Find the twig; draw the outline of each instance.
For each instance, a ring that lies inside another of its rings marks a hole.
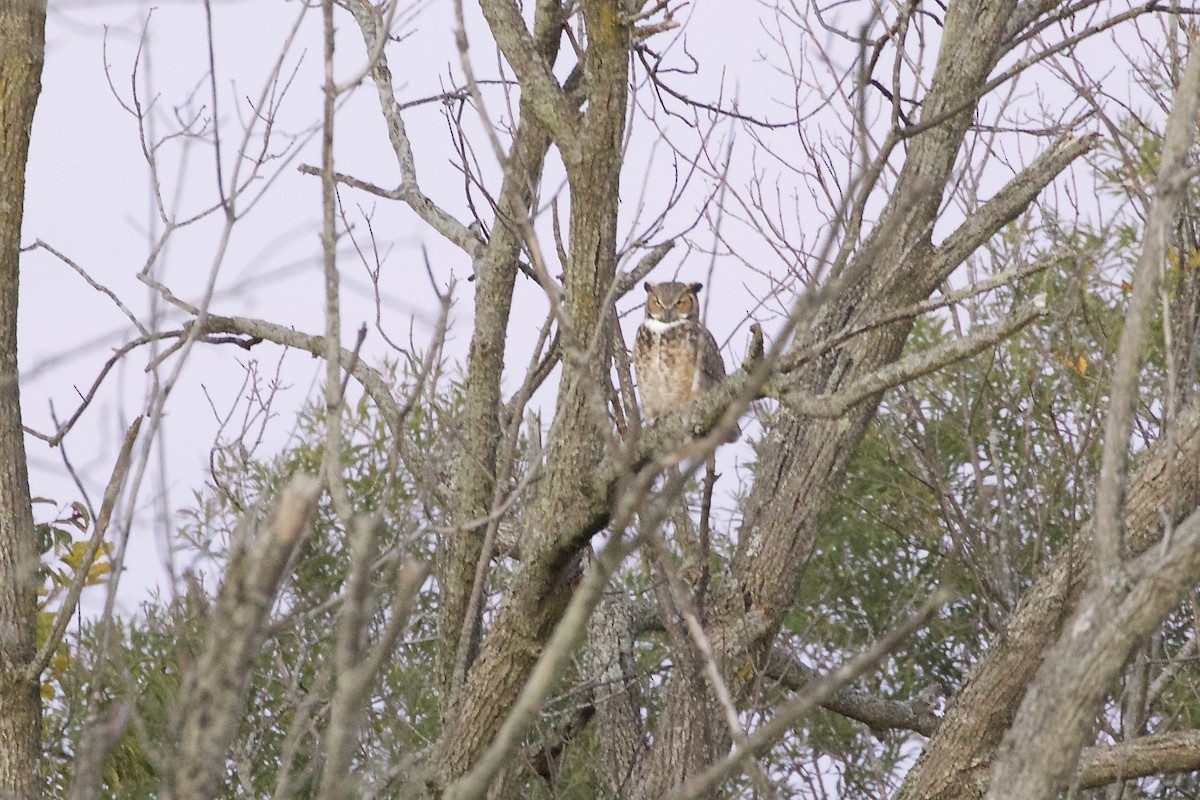
[[[784,704],[772,718],[747,739],[744,745],[735,745],[729,755],[667,795],[666,800],[694,800],[711,790],[738,768],[745,759],[775,743],[790,730],[793,725],[819,705],[839,687],[857,678],[890,653],[910,635],[922,627],[939,609],[954,597],[950,589],[939,588],[914,614],[880,639],[873,645],[811,686],[808,691]]]
[[[1101,468],[1095,495],[1095,537],[1096,579],[1118,567],[1125,555],[1122,506],[1127,475],[1126,463],[1136,407],[1142,344],[1152,321],[1154,299],[1157,294],[1169,238],[1179,206],[1185,194],[1190,171],[1186,169],[1189,152],[1196,135],[1195,121],[1200,99],[1200,54],[1193,52],[1176,93],[1175,105],[1167,121],[1161,160],[1155,183],[1154,198],[1146,222],[1143,248],[1132,279],[1133,287],[1118,348],[1111,383]]]
[[[81,559],[63,604],[56,614],[53,627],[34,659],[26,670],[26,676],[31,680],[38,679],[48,666],[65,633],[87,580],[88,574],[94,562],[129,472],[132,451],[143,418],[138,416],[127,431],[103,498],[99,515],[95,518],[93,532]]]
[[[110,289],[94,280],[85,270],[74,261],[41,239],[36,239],[34,247],[46,250],[72,269],[78,274],[94,289],[107,296],[132,323],[143,337],[149,336],[150,332],[138,319],[133,313]]]
[[[938,370],[950,364],[975,355],[1005,339],[1047,313],[1044,295],[1039,295],[1034,301],[1023,306],[1003,320],[993,325],[978,327],[966,337],[897,360],[869,374],[862,376],[848,386],[829,393],[814,395],[803,392],[780,391],[776,396],[797,414],[818,417],[831,418],[839,416],[851,407],[885,390]],[[768,386],[768,396],[773,391]]]

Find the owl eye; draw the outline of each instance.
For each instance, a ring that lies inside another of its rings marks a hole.
[[[650,296],[647,301],[648,306],[653,309],[661,308],[661,304],[659,300],[654,296]]]
[[[684,297],[675,304],[676,311],[685,312],[689,310],[692,302],[690,297]]]

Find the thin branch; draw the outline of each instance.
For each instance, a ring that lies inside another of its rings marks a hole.
[[[1032,163],[1013,178],[995,195],[974,212],[934,250],[933,263],[936,274],[946,276],[996,233],[1028,208],[1030,204],[1047,185],[1074,161],[1094,148],[1100,141],[1099,134],[1089,134],[1082,137],[1067,135],[1035,159]]]
[[[735,746],[727,756],[700,774],[692,777],[668,795],[664,800],[694,800],[710,792],[742,765],[743,761],[773,745],[789,732],[794,725],[842,686],[863,674],[893,651],[907,638],[926,624],[954,596],[949,589],[939,588],[915,613],[881,638],[873,645],[814,684],[805,692],[782,706],[771,719],[751,735],[743,746]]]
[[[1030,303],[1023,306],[998,323],[973,329],[968,336],[901,358],[830,393],[816,395],[769,386],[766,395],[775,396],[795,413],[806,416],[832,418],[837,417],[853,406],[886,390],[939,370],[950,364],[973,356],[997,344],[1047,313],[1045,297],[1040,294]]]
[[[788,354],[786,366],[780,370],[786,372],[863,334],[901,320],[913,318],[943,308],[948,308],[969,299],[1005,286],[1014,284],[1026,277],[1043,271],[1068,256],[1065,250],[1018,269],[1007,269],[988,280],[937,296],[915,304],[879,315],[865,322],[851,326],[808,346],[797,348]],[[761,329],[759,329],[757,351],[761,355]]]
[[[291,328],[252,318],[209,315],[203,321],[203,332],[208,333],[230,333],[244,335],[305,351],[319,357],[325,357],[327,347],[324,337],[307,334]],[[338,360],[342,369],[348,369],[371,398],[385,413],[384,418],[394,436],[403,436],[401,407],[396,401],[382,373],[354,357],[353,352],[342,347],[338,352]]]
[[[432,201],[420,188],[414,155],[399,104],[396,100],[386,51],[381,45],[381,40],[386,40],[387,30],[381,30],[379,14],[369,3],[357,1],[348,4],[361,31],[368,53],[374,54],[370,74],[376,87],[381,111],[387,127],[389,139],[401,173],[401,183],[396,191],[422,221],[473,257],[477,256],[482,243],[469,228]]]
[[[87,392],[83,394],[81,403],[72,416],[58,426],[53,433],[48,435],[26,427],[25,431],[30,435],[47,442],[49,446],[53,447],[59,444],[80,418],[93,401],[101,385],[109,373],[124,356],[138,347],[155,341],[184,336],[186,329],[150,334],[123,345],[105,363]]]
[[[103,497],[100,511],[94,522],[94,531],[76,568],[76,572],[63,603],[56,614],[53,627],[36,656],[25,672],[30,680],[37,680],[48,666],[67,629],[110,523],[114,511],[129,472],[132,452],[143,418],[138,416],[127,431]]]
[[[1153,305],[1162,277],[1168,242],[1190,175],[1186,166],[1196,134],[1196,116],[1200,101],[1200,48],[1193,52],[1175,96],[1175,104],[1168,118],[1153,200],[1146,222],[1143,248],[1132,279],[1133,287],[1118,348],[1111,384],[1101,469],[1095,495],[1095,553],[1098,578],[1118,567],[1125,554],[1121,509],[1127,474],[1126,464],[1136,408],[1142,344],[1152,323]]]
[[[41,239],[37,239],[33,247],[43,249],[50,253],[72,269],[84,279],[92,288],[108,297],[131,322],[143,337],[150,336],[150,332],[124,303],[108,288],[94,280],[80,265]]]
[[[843,686],[820,703],[826,709],[840,715],[863,723],[879,735],[888,730],[909,730],[929,737],[937,728],[941,720],[933,711],[933,706],[917,697],[907,701],[883,698],[876,693]],[[806,665],[791,651],[777,644],[772,650],[764,671],[765,675],[776,680],[796,694],[806,693],[813,684],[821,680],[822,676],[818,671]]]
[[[580,117],[574,103],[556,80],[550,67],[540,53],[532,36],[526,27],[520,8],[513,0],[491,0],[480,5],[497,45],[516,74],[523,96],[548,130],[569,164],[578,160]]]

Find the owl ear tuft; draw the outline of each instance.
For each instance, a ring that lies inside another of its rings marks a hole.
[[[652,284],[648,281],[644,283],[644,288],[647,293],[650,293],[652,290]]]
[[[690,284],[690,288],[693,293],[699,293],[703,287],[702,283],[697,282]]]

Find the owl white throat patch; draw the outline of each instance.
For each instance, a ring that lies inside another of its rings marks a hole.
[[[641,323],[646,329],[655,334],[662,334],[689,321],[688,319],[679,319],[668,322],[647,318]]]

